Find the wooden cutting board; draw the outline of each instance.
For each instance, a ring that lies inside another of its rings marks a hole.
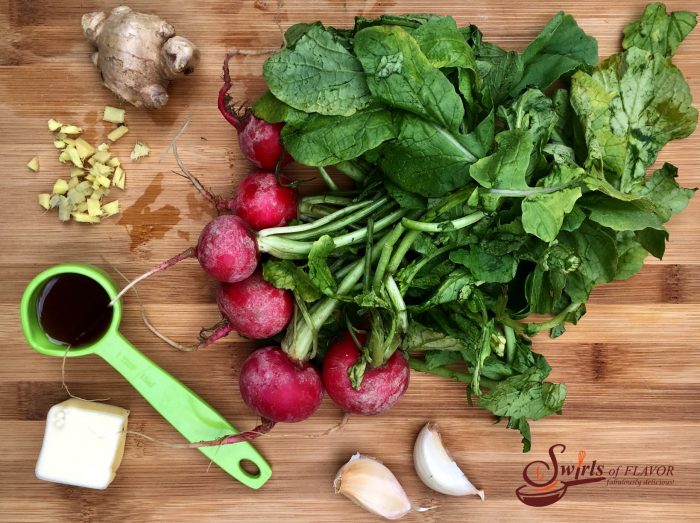
[[[172,85],[170,105],[157,113],[126,108],[130,133],[113,148],[125,159],[138,138],[152,146],[152,156],[136,164],[126,161],[127,191],[118,196],[126,212],[97,226],[62,223],[36,206],[36,193],[49,191],[55,179],[66,172],[57,161],[45,123],[49,117],[85,126],[88,139],[102,139],[110,127],[100,121],[103,105],[115,103],[89,60],[91,51],[79,32],[82,13],[116,4],[98,2],[8,0],[0,8],[0,156],[2,163],[0,326],[0,521],[372,521],[377,520],[332,491],[334,472],[357,450],[382,459],[396,474],[414,500],[432,499],[438,508],[426,514],[410,514],[405,521],[680,521],[700,518],[700,348],[700,279],[695,272],[700,268],[700,206],[696,201],[670,224],[671,241],[663,261],[649,260],[638,277],[596,289],[584,320],[557,341],[539,336],[534,345],[552,363],[554,380],[569,384],[564,414],[533,423],[533,452],[522,455],[519,434],[496,424],[486,412],[466,406],[464,386],[414,372],[407,396],[388,414],[374,418],[353,418],[339,434],[311,438],[340,420],[340,412],[327,398],[315,418],[298,425],[284,426],[255,444],[274,467],[273,479],[260,491],[247,490],[195,451],[171,450],[130,436],[118,477],[106,491],[92,491],[38,481],[33,474],[48,408],[67,397],[61,385],[61,362],[30,351],[19,332],[18,303],[24,285],[41,269],[60,262],[78,260],[100,265],[117,277],[107,260],[131,277],[193,244],[213,212],[185,181],[173,174],[174,159],[163,150],[186,117],[192,121],[178,143],[184,162],[215,192],[227,195],[251,168],[239,152],[233,129],[217,114],[216,99],[224,53],[232,48],[273,49],[281,43],[280,31],[297,22],[320,19],[331,25],[350,25],[355,15],[376,16],[382,13],[427,12],[450,14],[461,24],[476,23],[488,38],[508,48],[522,49],[558,9],[566,9],[599,43],[602,58],[617,50],[623,25],[641,14],[644,2],[631,0],[566,2],[486,0],[464,2],[300,1],[133,2],[132,8],[158,13],[200,46],[203,59],[195,74]],[[126,301],[122,332],[149,356],[177,376],[241,428],[253,427],[255,419],[238,398],[237,369],[254,344],[234,336],[193,355],[174,352],[144,329],[133,296]],[[564,499],[547,508],[531,508],[515,499],[525,464],[547,459],[547,449],[558,442],[567,446],[559,460],[576,465],[579,450],[608,469],[650,465],[673,467],[670,484],[615,485],[602,483],[571,488]],[[195,262],[188,262],[139,286],[153,322],[170,335],[185,341],[218,318],[213,298],[214,282],[203,275]],[[87,398],[103,398],[131,410],[130,428],[171,442],[181,439],[102,359],[88,357],[68,361],[64,372],[72,394]],[[475,484],[486,490],[486,500],[440,497],[421,484],[412,467],[412,442],[425,420],[438,420],[451,451]],[[700,186],[700,134],[668,146],[661,157],[678,165],[683,186]],[[261,57],[239,59],[233,66],[236,99],[252,100],[262,92]],[[696,99],[700,101],[700,30],[695,30],[674,59],[688,79]],[[39,174],[29,173],[24,164],[37,153],[43,166]],[[668,2],[672,10],[700,8],[695,0]]]

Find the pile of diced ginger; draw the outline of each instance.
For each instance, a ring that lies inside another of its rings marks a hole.
[[[46,210],[57,208],[59,219],[65,221],[73,220],[85,223],[99,223],[101,218],[116,215],[119,211],[119,200],[102,203],[103,198],[109,195],[111,187],[125,189],[125,173],[118,158],[111,154],[108,143],[102,143],[94,147],[81,137],[83,129],[74,125],[65,125],[51,118],[48,122],[48,129],[54,133],[54,146],[60,151],[59,159],[62,163],[70,165],[70,179],[57,179],[51,193],[38,194],[38,202]],[[109,142],[115,142],[128,132],[128,128],[124,125],[125,110],[108,106],[104,108],[103,120],[113,123],[117,125],[107,136]],[[149,148],[139,141],[131,155],[132,161],[148,154]],[[30,169],[38,171],[38,158],[34,158],[28,165]]]

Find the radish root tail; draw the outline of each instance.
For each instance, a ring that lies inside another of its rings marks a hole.
[[[125,286],[109,304],[109,307],[113,306],[120,298],[134,286],[141,281],[158,272],[165,270],[183,260],[197,256],[197,247],[190,247],[181,253],[162,263],[133,280]]]
[[[169,345],[183,352],[191,352],[197,350],[199,345],[186,346],[174,341],[161,333],[150,321],[146,315],[145,308],[139,294],[137,287],[133,285],[133,289],[140,309],[142,320],[149,330],[160,339]],[[113,264],[103,257],[103,260],[107,263],[129,284],[131,283],[129,279]],[[148,439],[154,439],[144,435],[142,435]]]
[[[233,327],[226,320],[225,323],[217,328],[212,333],[207,336],[205,335],[206,331],[204,328],[200,333],[200,340],[198,348],[205,348],[222,338],[226,336],[233,331]]]
[[[241,112],[241,108],[232,110],[229,103],[230,99],[228,92],[232,88],[232,83],[229,68],[229,63],[230,59],[239,56],[260,56],[273,54],[280,49],[273,50],[236,50],[229,52],[225,58],[223,65],[223,84],[218,94],[218,108],[223,117],[235,128],[239,130],[241,126],[242,119]]]
[[[252,430],[237,434],[224,436],[215,440],[195,442],[196,443],[174,443],[166,442],[140,432],[134,431],[127,431],[127,434],[138,436],[160,445],[170,448],[181,449],[200,448],[224,445],[233,444],[245,441],[250,441],[258,437],[266,435],[271,435],[269,433],[276,424],[274,421],[263,418],[260,424]],[[349,414],[345,413],[341,421],[323,432],[311,434],[296,434],[274,433],[271,437],[292,437],[315,438],[327,436],[343,428],[349,419]]]
[[[266,434],[272,430],[277,422],[263,418],[260,424],[252,430],[233,435],[229,435],[213,440],[184,444],[184,448],[200,448],[216,446],[233,444],[246,441],[250,441],[258,437]]]
[[[214,195],[207,189],[203,185],[196,176],[195,177],[184,164],[179,155],[175,140],[172,144],[172,150],[177,164],[181,171],[182,176],[188,179],[192,184],[204,198],[218,209],[228,209],[228,206],[221,199]]]

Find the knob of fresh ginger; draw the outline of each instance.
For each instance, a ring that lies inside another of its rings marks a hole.
[[[163,107],[168,101],[167,87],[170,81],[181,73],[186,75],[192,73],[199,60],[200,53],[196,46],[185,38],[175,35],[175,28],[157,16],[134,11],[126,5],[112,9],[108,17],[105,12],[92,12],[82,16],[82,29],[85,37],[97,50],[92,56],[93,61],[99,70],[104,84],[120,98],[138,107],[155,108]]]

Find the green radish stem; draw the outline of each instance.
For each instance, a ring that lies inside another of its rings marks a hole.
[[[350,161],[344,161],[332,166],[337,170],[342,173],[356,182],[360,183],[364,181],[366,177],[366,173],[354,162]]]
[[[347,197],[335,195],[315,195],[313,196],[306,196],[302,198],[300,202],[300,206],[306,205],[325,204],[341,206],[349,205],[353,203],[352,199]]]
[[[369,217],[367,225],[368,233],[366,239],[365,252],[364,261],[365,259],[363,285],[363,292],[368,292],[370,288],[370,284],[372,263],[372,248],[374,228],[374,220]]]
[[[300,221],[311,222],[317,219],[323,218],[335,212],[336,212],[336,208],[329,205],[317,204],[319,205],[312,205],[306,206],[303,213],[300,210],[298,215]]]
[[[402,279],[401,288],[403,289],[402,294],[409,288],[415,275],[428,263],[437,257],[448,252],[457,246],[454,244],[449,244],[440,248],[429,254],[424,255],[415,265],[415,269],[410,273],[409,277]]]
[[[467,187],[445,198],[439,204],[424,215],[422,222],[415,222],[420,223],[430,222],[443,213],[462,203],[467,200],[473,191],[473,187]],[[391,274],[395,273],[406,255],[422,231],[413,229],[409,231],[403,238],[394,252],[393,252],[387,267],[386,271]],[[479,219],[484,216],[483,212]],[[441,229],[434,232],[441,232]]]
[[[330,190],[334,192],[338,191],[339,189],[337,185],[330,176],[325,169],[321,166],[317,167],[317,168],[322,178]]]
[[[506,340],[506,360],[509,364],[513,362],[515,356],[516,342],[516,338],[515,333],[513,328],[507,325],[504,325],[504,332]]]
[[[257,234],[258,238],[282,234],[287,235],[292,233],[296,233],[310,231],[321,227],[341,218],[372,205],[372,202],[364,201],[338,210],[331,214],[307,224],[303,224],[290,226],[276,227],[260,230]]]
[[[407,218],[404,217],[401,222],[406,229],[423,232],[437,233],[440,232],[457,230],[473,224],[485,216],[484,212],[478,211],[458,219],[441,222],[428,222],[418,221]]]
[[[319,301],[311,310],[311,322],[297,320],[294,324],[288,326],[285,336],[282,341],[281,346],[284,352],[288,354],[294,361],[306,361],[309,356],[316,334],[338,305],[339,301],[335,298],[327,297]],[[364,273],[365,264],[364,257],[336,273],[338,278],[342,278],[336,291],[337,295],[347,294],[359,283]],[[378,240],[371,251],[370,258],[374,261],[386,240],[386,235]]]
[[[326,223],[321,226],[313,228],[307,231],[294,232],[290,231],[290,234],[285,233],[285,238],[297,240],[304,240],[312,238],[316,239],[323,235],[328,234],[334,231],[342,229],[358,222],[376,211],[390,210],[395,204],[389,202],[388,198],[382,198],[374,202],[341,219],[334,220],[332,223]]]
[[[570,313],[574,311],[581,306],[581,303],[576,302],[571,304],[559,313],[547,321],[540,323],[526,323],[515,320],[507,316],[497,318],[505,327],[509,327],[516,331],[532,336],[542,331],[549,330],[562,324]]]
[[[408,316],[405,303],[401,292],[392,275],[388,274],[384,281],[387,294],[397,316],[400,331],[403,333],[407,332],[408,328]]]
[[[266,252],[280,259],[303,259],[307,256],[311,249],[313,242],[292,240],[279,236],[269,236],[265,237],[258,237],[258,248],[260,252]],[[367,236],[367,228],[365,227],[333,238],[335,248],[341,248],[361,241]],[[376,221],[373,226],[374,232],[378,232],[390,226],[403,217],[408,211],[400,209],[391,213]]]
[[[392,252],[394,246],[403,233],[405,229],[401,223],[398,223],[389,234],[383,247],[381,253],[374,275],[373,282],[373,287],[375,291],[378,291],[381,287],[384,277]]]
[[[472,374],[468,372],[461,372],[444,367],[429,368],[427,364],[423,361],[413,357],[409,357],[408,362],[409,366],[413,369],[419,371],[432,374],[464,383],[471,383],[473,378]],[[482,376],[480,379],[480,385],[485,388],[492,388],[499,382],[489,379]]]

